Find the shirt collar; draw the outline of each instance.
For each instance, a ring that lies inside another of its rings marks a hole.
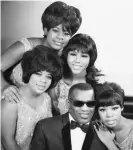
[[[69,114],[69,118],[70,122],[73,121],[75,121],[73,117],[72,117],[70,113]],[[85,123],[89,125],[91,123],[89,122],[87,123]]]

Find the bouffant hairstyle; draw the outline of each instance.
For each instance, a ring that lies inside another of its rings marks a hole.
[[[94,41],[91,37],[86,34],[83,34],[79,33],[79,34],[74,35],[69,41],[65,48],[63,49],[61,57],[64,63],[63,62],[64,67],[62,68],[66,68],[63,71],[63,76],[67,77],[71,75],[71,71],[67,63],[68,52],[69,53],[71,51],[77,50],[82,52],[85,53],[89,54],[90,58],[90,61],[88,66],[86,70],[86,80],[88,83],[93,82],[97,82],[97,81],[96,77],[102,75],[101,73],[100,75],[100,72],[94,65],[97,58],[97,50],[96,45]]]
[[[47,7],[42,15],[41,19],[43,27],[44,28],[42,29],[47,28],[48,32],[51,28],[53,28],[61,24],[62,24],[63,28],[64,31],[68,31],[70,34],[71,35],[75,34],[79,28],[81,24],[82,20],[82,19],[79,9],[75,8],[77,7],[67,5],[66,3],[59,1],[57,1],[53,3]]]
[[[50,87],[51,87],[55,86],[60,79],[61,79],[62,75],[62,62],[60,58],[57,54],[56,52],[49,48],[42,45],[38,45],[30,51],[25,52],[25,54],[23,56],[21,64],[23,72],[22,79],[24,83],[28,83],[32,74],[35,74],[42,71],[46,71],[50,73],[52,77],[52,82]]]
[[[121,109],[124,105],[124,90],[120,87],[121,86],[113,82],[106,82],[102,84],[98,92],[97,101],[97,108],[103,106],[101,107],[107,106],[120,105]]]

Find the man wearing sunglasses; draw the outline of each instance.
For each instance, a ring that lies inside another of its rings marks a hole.
[[[85,83],[79,83],[74,85],[70,88],[68,96],[68,100],[70,105],[69,112],[65,114],[57,116],[50,118],[44,119],[38,122],[35,129],[32,140],[31,145],[31,150],[107,150],[105,146],[102,144],[94,130],[91,122],[95,109],[96,102],[95,99],[96,99],[95,92],[96,92],[92,85]]]

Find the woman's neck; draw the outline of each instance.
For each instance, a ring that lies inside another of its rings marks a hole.
[[[117,126],[113,128],[113,131],[116,132],[123,131],[121,130],[125,129],[126,125],[125,127],[125,123],[126,123],[128,119],[122,116],[121,117],[121,118]]]
[[[28,86],[29,85],[25,85],[20,88],[20,93],[22,96],[22,98],[25,102],[26,103],[32,108],[36,110],[37,110],[41,109],[39,108],[42,107],[44,100],[44,94],[43,93],[41,94],[36,94],[33,92],[31,90]]]
[[[118,127],[113,128],[113,130],[115,134],[115,140],[119,143],[123,142],[127,137],[129,134],[131,130],[130,126],[129,125],[129,119],[125,118],[122,116],[121,121],[120,120],[119,125],[116,126]]]
[[[49,48],[53,50],[55,52],[60,56],[61,56],[62,50],[58,50],[51,47],[48,43],[46,38],[44,38],[42,42],[42,46],[43,44],[44,46]]]
[[[78,83],[86,83],[86,79],[85,76],[84,76],[80,74],[76,75],[78,74],[73,74],[72,76],[68,78],[64,78],[64,80],[66,83],[67,84],[70,86],[71,86]]]
[[[45,36],[42,41],[42,45],[47,46],[45,47],[49,47],[49,44],[48,46]]]
[[[27,98],[28,100],[37,101],[39,98],[40,100],[40,97],[44,94],[37,94],[31,90],[28,86],[29,85],[23,85],[25,86],[20,87],[20,92],[22,96]]]

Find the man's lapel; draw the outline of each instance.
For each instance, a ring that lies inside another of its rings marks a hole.
[[[90,124],[87,132],[85,138],[82,148],[82,150],[89,150],[89,149],[91,146],[94,134],[93,135],[93,131],[91,125],[92,124]]]
[[[66,114],[62,117],[63,127],[62,131],[62,135],[64,146],[64,150],[72,150],[71,142],[70,129],[70,124],[69,117],[68,113]]]
[[[91,122],[90,124],[86,135],[82,148],[82,150],[107,150],[106,146],[101,142],[93,128]]]

